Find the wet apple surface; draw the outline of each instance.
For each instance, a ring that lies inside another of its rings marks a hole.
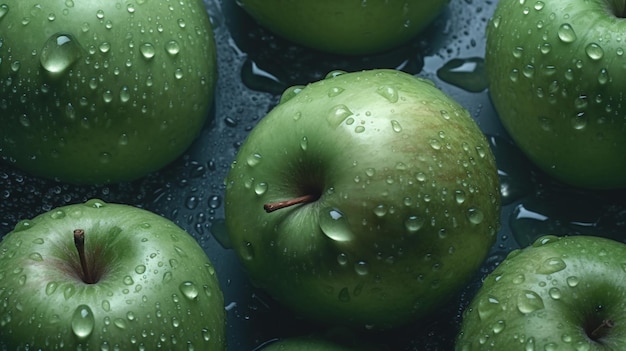
[[[252,287],[227,239],[224,218],[224,180],[237,151],[251,130],[279,101],[280,95],[286,88],[319,80],[332,70],[354,71],[371,68],[394,68],[431,80],[469,111],[487,137],[498,166],[502,199],[501,228],[485,262],[465,289],[447,305],[421,320],[400,329],[357,336],[372,345],[380,345],[393,350],[451,350],[460,327],[462,310],[468,305],[481,283],[481,279],[498,265],[512,249],[529,245],[540,235],[574,233],[591,234],[601,232],[606,236],[623,240],[626,219],[625,192],[584,191],[562,185],[535,168],[512,142],[500,124],[489,97],[484,78],[485,31],[496,5],[495,1],[452,1],[444,11],[421,35],[402,47],[375,56],[347,57],[320,53],[297,46],[277,37],[258,25],[232,1],[205,1],[214,29],[219,73],[214,104],[207,123],[198,138],[184,154],[167,167],[133,182],[102,186],[79,186],[36,178],[20,171],[5,163],[0,164],[0,235],[6,235],[21,220],[60,206],[98,198],[104,201],[137,205],[169,218],[193,235],[210,257],[222,285],[228,322],[229,351],[249,351],[273,339],[325,331],[324,327],[301,320],[274,301],[264,291]]]

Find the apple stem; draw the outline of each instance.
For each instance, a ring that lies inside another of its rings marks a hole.
[[[74,241],[76,249],[77,249],[83,274],[83,281],[88,284],[93,284],[94,282],[91,276],[88,266],[86,262],[85,251],[85,244],[84,246],[85,238],[85,233],[83,229],[77,229],[73,231],[74,237]]]
[[[314,195],[309,194],[305,195],[291,199],[272,203],[268,203],[264,205],[264,210],[268,213],[284,208],[299,204],[304,204],[313,202],[319,197]]]
[[[614,327],[614,323],[612,320],[608,319],[604,319],[599,326],[592,331],[590,335],[593,339],[594,339],[598,338],[604,334],[603,330],[612,328]]]

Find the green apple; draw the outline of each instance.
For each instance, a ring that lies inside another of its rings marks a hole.
[[[11,0],[0,3],[0,131],[0,158],[17,167],[33,174],[75,183],[103,183],[133,180],[163,167],[184,152],[199,133],[209,113],[216,79],[216,50],[209,17],[201,0],[163,1],[55,1]]]
[[[375,0],[305,0],[301,1],[283,0],[238,0],[238,4],[259,23],[281,36],[296,43],[316,49],[333,53],[356,55],[378,53],[399,46],[417,35],[442,12],[450,0],[393,0],[389,1]]]
[[[261,348],[260,351],[358,351],[363,351],[363,348],[353,348],[318,337],[293,337],[291,338],[276,340]]]
[[[503,124],[523,152],[544,171],[560,181],[579,187],[592,188],[626,188],[626,106],[623,102],[623,93],[626,89],[626,80],[622,74],[626,59],[624,52],[626,45],[620,34],[626,32],[626,1],[590,0],[530,1],[504,0],[499,2],[487,29],[486,66],[491,97]]]
[[[193,237],[169,220],[145,210],[125,205],[105,203],[101,200],[93,199],[84,203],[65,206],[40,215],[31,220],[22,220],[0,243],[0,350],[59,350],[63,349],[84,350],[225,350],[225,313],[223,297],[213,266]]]
[[[277,106],[255,126],[239,150],[226,179],[225,219],[231,243],[253,283],[298,314],[313,320],[362,328],[387,328],[410,322],[438,308],[462,289],[483,261],[493,242],[499,225],[500,198],[496,166],[486,139],[467,111],[428,81],[399,71],[382,69],[349,73],[331,72],[325,80],[286,90]]]
[[[626,350],[626,279],[626,247],[623,243],[600,237],[590,236],[575,236],[567,237],[543,236],[527,248],[512,251],[502,263],[487,277],[463,315],[462,327],[456,346],[456,351],[521,350]]]

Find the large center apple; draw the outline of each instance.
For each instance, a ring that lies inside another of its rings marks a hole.
[[[626,61],[624,37],[626,26],[625,1],[593,0],[526,1],[504,0],[499,2],[487,31],[486,65],[491,96],[502,122],[520,148],[542,169],[561,181],[580,187],[597,188],[626,188],[626,106],[623,102],[626,89],[626,78],[623,73]]]
[[[373,70],[331,75],[327,79],[286,91],[280,103],[254,128],[240,149],[226,180],[226,222],[233,246],[254,283],[270,292],[275,298],[300,314],[320,321],[372,328],[384,328],[406,323],[435,309],[460,290],[485,258],[498,230],[500,197],[495,162],[485,138],[466,110],[435,87],[431,82],[395,70]]]

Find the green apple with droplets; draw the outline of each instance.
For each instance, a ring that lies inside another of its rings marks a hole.
[[[558,237],[549,235],[540,238],[529,247],[512,251],[502,263],[484,279],[483,284],[463,314],[462,326],[456,345],[456,351],[577,350],[626,350],[626,318],[624,314],[626,307],[626,247],[623,243],[600,237],[585,236]]]
[[[331,72],[326,79],[286,90],[279,104],[255,126],[239,150],[226,179],[225,218],[230,240],[252,282],[299,315],[313,320],[362,328],[389,328],[413,321],[440,307],[462,289],[486,257],[498,231],[500,200],[497,170],[486,139],[467,111],[427,80],[398,71],[381,69],[349,73]]]
[[[343,0],[310,0],[298,1],[276,0],[241,0],[237,3],[259,23],[279,35],[299,44],[323,51],[340,54],[357,55],[373,54],[382,52],[404,44],[424,30],[446,7],[450,0],[434,0],[376,1],[360,0],[353,1]]]
[[[184,152],[199,133],[208,116],[216,80],[216,51],[211,25],[205,8],[201,0],[168,1],[164,3],[147,1],[125,2],[103,1],[43,1],[26,0],[5,2],[0,5],[0,129],[0,159],[35,175],[76,183],[104,183],[134,180],[165,166]]]
[[[503,124],[522,151],[543,170],[558,180],[578,187],[591,188],[626,188],[626,106],[623,102],[623,93],[626,89],[626,81],[623,77],[626,44],[620,34],[626,32],[626,5],[624,1],[593,0],[533,1],[504,0],[499,2],[487,29],[486,64],[491,98]]]
[[[147,350],[168,349],[225,350],[225,314],[223,297],[215,271],[209,259],[193,237],[169,220],[151,212],[139,208],[92,199],[84,203],[63,206],[21,222],[0,241],[0,327],[0,349],[7,350]]]

